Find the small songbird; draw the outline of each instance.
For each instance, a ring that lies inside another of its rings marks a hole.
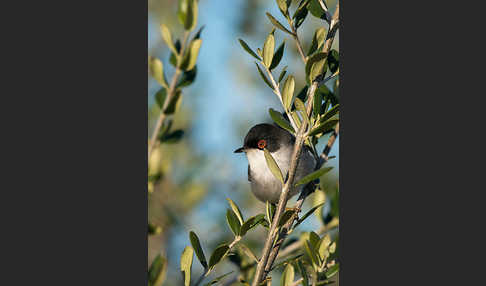
[[[274,125],[268,124],[259,124],[252,127],[245,137],[243,147],[237,149],[233,153],[238,153],[245,152],[249,163],[248,168],[248,180],[251,184],[251,189],[253,193],[260,201],[277,204],[282,190],[282,184],[271,172],[267,165],[263,149],[266,148],[274,158],[282,173],[285,179],[289,169],[291,158],[295,141],[295,137],[287,131]],[[314,170],[316,162],[308,147],[304,144],[293,182],[296,182]],[[289,198],[301,192],[304,186],[300,185],[292,190],[289,194]]]

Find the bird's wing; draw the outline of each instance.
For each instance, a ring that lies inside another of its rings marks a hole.
[[[248,181],[252,182],[251,181],[250,169],[250,165],[248,165]]]

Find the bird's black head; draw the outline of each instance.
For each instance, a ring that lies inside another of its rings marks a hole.
[[[236,153],[244,152],[249,149],[258,149],[262,150],[266,148],[271,152],[275,152],[285,145],[289,144],[293,144],[294,138],[290,133],[285,130],[274,125],[268,124],[259,124],[252,127],[247,134],[244,140],[244,146],[234,151]]]

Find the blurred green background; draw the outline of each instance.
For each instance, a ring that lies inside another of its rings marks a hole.
[[[155,149],[149,161],[151,171],[162,170],[163,178],[156,185],[148,185],[153,192],[149,197],[149,221],[161,227],[160,234],[148,236],[148,265],[160,252],[170,261],[165,285],[181,285],[179,258],[185,246],[190,244],[188,234],[190,230],[195,231],[201,240],[207,257],[221,241],[230,241],[233,237],[226,223],[225,213],[228,206],[227,197],[235,201],[240,207],[246,218],[264,212],[266,206],[252,195],[247,178],[247,161],[244,155],[232,152],[242,145],[244,136],[253,125],[264,122],[272,122],[267,112],[270,107],[281,111],[280,102],[258,75],[253,58],[242,49],[237,39],[242,38],[255,50],[262,45],[272,27],[264,12],[269,12],[282,22],[286,23],[273,0],[199,0],[198,27],[205,26],[201,37],[203,41],[197,64],[198,73],[195,82],[185,90],[181,107],[174,117],[174,129],[182,128],[185,132],[183,139],[175,144],[164,144],[159,149]],[[177,0],[148,0],[148,55],[160,58],[164,63],[166,78],[171,79],[173,70],[168,62],[169,52],[160,35],[159,24],[164,23],[172,30],[174,39],[182,36],[182,28],[177,21]],[[285,53],[280,66],[275,73],[279,73],[281,68],[288,65],[288,73],[296,77],[296,92],[304,87],[304,67],[298,54],[295,44],[289,36],[278,30],[275,34],[276,46],[286,40]],[[329,161],[326,165],[335,167],[322,183],[326,194],[333,194],[338,187],[339,137],[330,154],[338,157]],[[322,20],[308,16],[298,31],[306,52],[310,45],[315,29],[326,25]],[[154,95],[161,87],[152,77],[148,76],[149,135],[152,130],[160,110],[154,102]],[[245,242],[259,256],[266,232],[260,226],[245,237]],[[321,223],[315,216],[298,227],[297,232],[319,229]],[[237,268],[227,260],[222,268],[216,269],[216,274],[222,274]],[[308,210],[318,198],[314,193],[306,201],[304,212]],[[203,268],[194,261],[193,270],[194,277],[199,276]],[[321,152],[327,139],[326,135],[317,146]],[[323,209],[324,216],[330,211],[329,199]],[[339,50],[339,34],[334,42],[333,48]],[[332,13],[336,1],[327,1]],[[298,3],[292,1],[292,12]],[[327,83],[332,91],[333,80]],[[288,205],[296,201],[294,197]]]

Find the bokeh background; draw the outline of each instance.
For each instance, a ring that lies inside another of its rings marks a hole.
[[[182,128],[185,132],[183,139],[175,144],[165,144],[155,151],[149,162],[152,170],[162,170],[163,179],[154,186],[154,191],[149,198],[149,221],[161,227],[161,233],[148,237],[148,265],[160,252],[170,261],[165,285],[180,285],[179,258],[185,246],[190,244],[188,234],[191,229],[200,237],[207,258],[218,244],[232,239],[232,235],[226,223],[225,214],[228,204],[225,198],[230,198],[238,204],[246,218],[264,212],[265,206],[252,195],[247,178],[247,160],[243,154],[233,154],[234,150],[242,145],[245,134],[253,125],[264,122],[272,122],[267,112],[270,107],[281,111],[280,102],[258,75],[253,58],[241,48],[237,38],[242,38],[255,50],[262,47],[266,37],[273,27],[265,15],[268,11],[282,23],[286,23],[273,0],[199,0],[198,30],[204,24],[202,35],[203,43],[199,54],[197,66],[197,77],[194,83],[185,89],[181,107],[174,117],[174,129]],[[161,38],[159,26],[163,22],[173,31],[173,38],[180,38],[183,29],[176,19],[177,0],[148,0],[148,54],[163,60],[166,76],[170,80],[173,70],[168,61],[169,50]],[[276,48],[284,39],[286,43],[284,57],[274,73],[278,76],[282,67],[288,65],[288,73],[296,77],[296,92],[304,87],[304,68],[292,38],[279,30],[275,30]],[[306,52],[309,48],[315,28],[328,25],[309,14],[298,31]],[[338,187],[339,137],[330,154],[338,157],[329,161],[326,165],[335,167],[326,177],[323,183],[325,190],[330,192]],[[160,110],[154,102],[154,95],[162,87],[148,75],[149,135],[152,130]],[[260,226],[245,237],[245,242],[259,256],[266,234]],[[320,223],[316,217],[312,217],[299,227],[299,231],[317,230]],[[229,261],[215,271],[220,274],[236,269]],[[196,259],[193,265],[193,274],[196,278],[203,271]],[[317,198],[313,195],[305,202],[304,213],[312,206]],[[317,150],[322,151],[327,140],[327,135],[320,140]],[[339,50],[339,36],[338,34],[332,48]],[[332,14],[336,1],[327,1]],[[330,210],[328,201],[323,209],[323,216]],[[295,9],[298,1],[293,1],[291,11]],[[333,80],[327,83],[332,91]],[[289,204],[296,202],[294,197]]]

